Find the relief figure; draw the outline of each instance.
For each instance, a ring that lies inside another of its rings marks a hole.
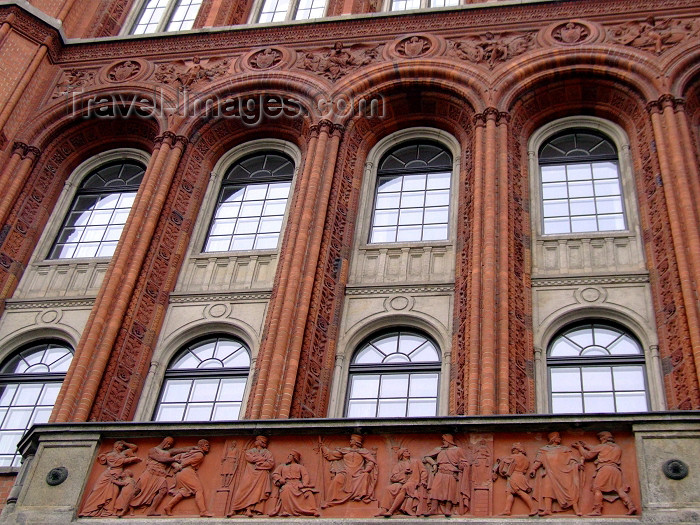
[[[607,431],[603,431],[596,434],[601,444],[590,447],[584,442],[580,441],[573,444],[579,451],[585,460],[594,460],[596,468],[593,480],[592,490],[594,494],[594,502],[593,511],[589,514],[595,516],[602,514],[604,500],[612,502],[620,498],[628,509],[627,515],[634,515],[637,510],[629,495],[630,485],[624,482],[621,466],[622,448],[615,443],[613,435]]]
[[[98,455],[98,462],[107,467],[99,477],[84,504],[81,516],[111,516],[116,514],[116,501],[120,493],[121,488],[125,485],[123,481],[123,473],[126,466],[142,461],[134,454],[138,447],[136,445],[120,440],[113,445],[113,451]]]
[[[540,504],[544,503],[544,508],[540,511],[539,515],[551,515],[554,500],[558,503],[562,511],[572,507],[576,515],[581,515],[579,504],[580,495],[582,463],[574,454],[572,449],[561,444],[561,438],[559,432],[550,432],[548,436],[548,444],[539,449],[529,474],[530,478],[535,478],[537,472],[541,467],[542,471],[539,481],[539,490]]]
[[[426,493],[428,478],[428,473],[420,459],[412,459],[410,451],[404,447],[398,450],[398,462],[391,471],[390,484],[381,499],[379,516],[389,517],[400,511],[405,514],[415,516],[425,513]]]
[[[174,472],[171,466],[175,461],[173,454],[184,450],[173,450],[174,439],[168,436],[164,438],[159,445],[150,449],[146,458],[145,469],[139,477],[137,482],[140,489],[140,493],[130,501],[129,505],[134,508],[148,506],[147,515],[152,516],[159,516],[157,509],[169,491],[175,487]]]
[[[227,516],[244,511],[249,518],[255,514],[260,515],[265,513],[265,505],[269,498],[272,491],[271,472],[275,465],[274,457],[267,448],[268,440],[265,436],[257,436],[252,447],[244,452],[244,464],[238,478],[237,484],[234,488],[231,505]],[[239,472],[241,469],[241,462],[239,462]]]
[[[164,507],[164,511],[166,515],[172,515],[173,507],[179,503],[182,499],[188,498],[193,496],[201,517],[212,517],[206,506],[203,486],[197,472],[210,448],[209,442],[204,439],[200,439],[197,444],[186,451],[180,453],[175,456],[175,462],[171,465],[176,472],[175,477],[176,484],[174,494],[172,498]]]
[[[500,476],[507,480],[506,487],[506,505],[501,515],[511,515],[514,501],[516,495],[528,506],[530,517],[538,513],[536,502],[531,495],[532,490],[527,475],[530,466],[530,462],[523,447],[520,443],[513,443],[511,450],[511,455],[498,459],[493,467],[493,482]]]
[[[300,462],[302,457],[298,451],[292,450],[287,458],[287,462],[278,466],[272,474],[272,480],[275,486],[279,487],[279,492],[275,509],[271,513],[272,517],[278,515],[283,517],[292,516],[319,516],[315,496],[318,491],[311,483],[308,471]]]
[[[442,446],[436,448],[424,457],[423,462],[428,464],[433,474],[428,486],[431,514],[443,514],[450,517],[457,506],[462,513],[468,509],[470,494],[469,477],[465,472],[470,466],[469,460],[463,449],[457,446],[452,434],[442,434]]]
[[[320,451],[324,459],[330,462],[331,479],[328,484],[328,490],[326,496],[326,501],[322,504],[322,508],[342,504],[348,501],[361,501],[367,504],[375,500],[375,490],[377,479],[377,464],[376,453],[363,447],[363,436],[356,434],[351,434],[349,446],[332,450],[320,443]]]

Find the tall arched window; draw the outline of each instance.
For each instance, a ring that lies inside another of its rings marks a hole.
[[[448,150],[438,144],[430,142],[416,142],[400,145],[390,151],[380,160],[370,234],[370,243],[447,240],[448,236],[450,189],[452,157]]]
[[[145,167],[137,162],[128,160],[106,164],[91,172],[82,182],[74,199],[69,212],[53,245],[49,258],[54,259],[109,257],[114,253],[145,171]]]
[[[278,243],[295,168],[292,159],[285,154],[274,152],[265,152],[247,156],[238,161],[229,169],[224,178],[217,205],[209,230],[203,252],[210,252],[275,249]]]
[[[648,405],[644,354],[640,343],[624,329],[608,322],[588,322],[566,328],[553,339],[549,347],[547,361],[549,376],[552,413],[596,413],[639,412],[648,411]]]
[[[543,225],[543,234],[560,234],[624,230],[626,226],[616,147],[608,138],[592,129],[567,130],[547,140],[540,148],[538,157],[540,165]]]
[[[198,340],[187,346],[177,354],[168,367],[154,417],[155,421],[214,421],[237,420],[240,414],[246,384],[250,368],[250,354],[248,349],[241,341],[222,335]]]
[[[420,333],[403,329],[372,337],[357,350],[353,357],[350,367],[347,399],[345,417],[408,417],[433,416],[437,414],[439,381],[441,361],[439,350],[434,342]]]
[[[0,368],[0,466],[18,466],[21,458],[15,447],[27,429],[36,424],[48,422],[52,410],[63,380],[73,357],[73,350],[62,341],[44,341],[29,345],[12,355]]]

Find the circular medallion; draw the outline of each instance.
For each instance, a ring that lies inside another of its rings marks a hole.
[[[667,461],[663,464],[662,469],[664,474],[667,478],[675,480],[679,480],[683,479],[688,476],[689,470],[688,465],[684,462],[680,460],[676,459],[672,459]]]
[[[59,485],[67,479],[68,475],[68,469],[62,466],[61,467],[57,467],[50,470],[46,477],[46,481],[48,485],[53,486]]]

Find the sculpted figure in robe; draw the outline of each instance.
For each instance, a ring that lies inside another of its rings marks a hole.
[[[456,445],[454,438],[451,434],[442,434],[442,446],[436,448],[424,457],[423,461],[430,466],[433,472],[428,488],[431,504],[430,513],[435,514],[443,514],[450,517],[457,506],[463,505],[462,512],[468,510],[468,504],[470,493],[468,470],[470,466],[469,460],[463,449]]]
[[[139,494],[130,501],[129,505],[134,508],[148,506],[147,515],[152,516],[160,515],[157,509],[169,491],[173,489],[175,485],[174,472],[171,466],[175,461],[174,455],[187,449],[173,450],[174,439],[168,436],[164,438],[159,445],[149,450],[145,465],[145,469],[138,478],[137,483],[140,489]]]
[[[389,517],[400,511],[406,515],[417,516],[425,511],[422,507],[425,503],[425,495],[428,479],[428,473],[421,461],[417,459],[412,459],[410,451],[404,447],[398,450],[398,463],[393,467],[390,479],[391,483],[381,498],[379,516]]]
[[[501,515],[511,515],[514,501],[516,495],[528,505],[530,517],[538,513],[536,502],[531,496],[532,488],[529,483],[527,476],[528,471],[530,467],[530,462],[523,447],[520,443],[513,443],[511,450],[511,455],[498,459],[493,468],[493,481],[496,481],[499,475],[503,477],[507,480],[506,489],[506,505]]]
[[[261,515],[265,513],[265,505],[270,497],[272,489],[271,473],[275,466],[274,456],[267,448],[269,440],[264,436],[256,436],[253,447],[245,451],[244,458],[245,464],[234,490],[228,517],[236,513],[245,512],[245,516]]]
[[[329,483],[325,502],[321,507],[339,505],[351,500],[367,503],[375,500],[375,490],[377,479],[377,461],[375,453],[363,447],[363,436],[356,434],[351,434],[349,446],[331,450],[323,444],[320,448],[323,458],[330,462],[330,471],[332,478]]]
[[[637,510],[629,495],[630,486],[624,482],[621,466],[622,448],[615,443],[613,435],[607,431],[603,431],[596,434],[601,444],[590,447],[583,440],[573,444],[579,451],[585,460],[594,460],[596,469],[591,490],[594,494],[594,504],[593,511],[589,514],[596,516],[602,514],[604,500],[612,502],[620,498],[628,509],[627,514],[634,515]]]
[[[290,516],[319,516],[315,496],[318,491],[311,483],[308,471],[301,463],[301,454],[293,449],[287,457],[287,462],[277,467],[272,475],[272,481],[279,489],[276,507],[271,516],[279,515],[283,517]]]
[[[571,448],[561,444],[561,438],[559,432],[550,432],[548,436],[548,444],[539,449],[529,474],[530,478],[535,478],[538,470],[542,469],[539,481],[539,495],[544,504],[544,508],[540,511],[539,515],[552,515],[554,500],[558,503],[562,510],[572,508],[577,515],[581,515],[579,505],[581,481],[580,472],[583,467],[582,463]]]

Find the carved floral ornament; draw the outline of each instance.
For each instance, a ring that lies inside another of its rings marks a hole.
[[[595,435],[579,432],[563,441],[561,433],[506,435],[484,433],[428,435],[376,435],[298,436],[218,438],[207,439],[165,437],[160,441],[141,439],[138,444],[121,440],[103,446],[91,475],[79,515],[84,517],[177,515],[271,517],[323,517],[332,518],[384,516],[457,516],[585,514],[590,516],[636,514],[639,497],[633,435],[616,436],[605,430]]]

